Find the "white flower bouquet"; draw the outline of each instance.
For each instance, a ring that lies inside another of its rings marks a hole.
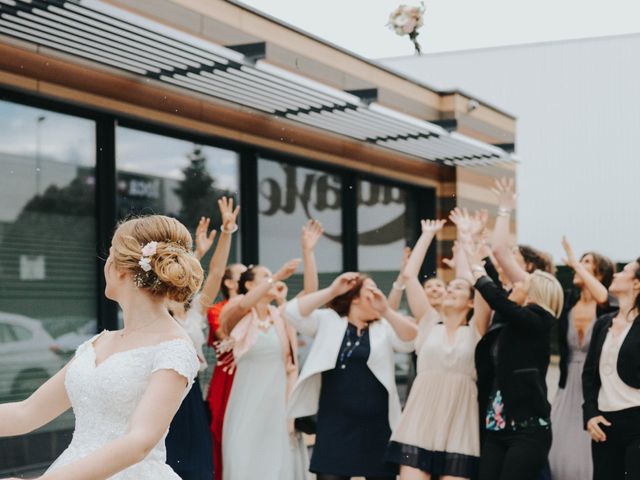
[[[407,35],[413,43],[417,54],[421,54],[421,47],[417,40],[419,34],[417,30],[424,25],[424,15],[425,9],[424,2],[421,2],[420,6],[401,5],[391,12],[387,26],[398,35],[402,36]]]

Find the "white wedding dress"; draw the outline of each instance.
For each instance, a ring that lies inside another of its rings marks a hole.
[[[113,354],[97,365],[93,342],[98,336],[78,347],[73,361],[66,374],[65,385],[75,416],[76,422],[72,440],[69,446],[51,466],[48,472],[58,469],[88,455],[126,433],[130,419],[142,397],[153,373],[159,370],[172,369],[188,379],[189,384],[184,393],[185,397],[198,373],[199,363],[192,343],[184,339],[177,339]],[[163,437],[143,461],[130,467],[111,477],[110,480],[181,480],[166,463],[165,433]]]

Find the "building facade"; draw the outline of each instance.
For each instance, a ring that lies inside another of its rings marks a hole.
[[[577,252],[596,250],[618,262],[629,262],[638,257],[635,223],[627,221],[640,215],[640,204],[635,201],[640,165],[637,156],[640,140],[637,133],[640,128],[640,97],[638,93],[640,66],[634,60],[640,53],[640,34],[632,34],[507,46],[424,55],[420,57],[400,57],[383,60],[385,65],[442,89],[460,88],[501,107],[518,113],[517,154],[523,159],[518,168],[519,214],[518,235],[520,241],[552,253],[556,263],[560,264],[564,255],[560,240],[566,234]]]
[[[102,269],[114,227],[127,216],[154,213],[175,216],[193,230],[201,216],[209,216],[217,226],[216,198],[233,195],[241,205],[240,228],[233,245],[231,260],[276,267],[299,254],[300,227],[312,217],[323,223],[326,234],[316,250],[322,285],[344,270],[368,271],[383,289],[389,289],[398,271],[402,246],[413,243],[419,233],[419,219],[444,216],[455,206],[492,208],[492,200],[485,192],[495,176],[515,176],[514,158],[515,118],[484,103],[469,109],[469,96],[459,92],[441,93],[233,2],[185,0],[0,1],[0,339],[0,402],[24,399],[71,358],[77,345],[102,329],[119,328],[118,306],[104,298]],[[47,426],[25,437],[0,439],[0,476],[48,465],[67,445],[74,424],[71,411]],[[441,258],[449,254],[455,231],[447,226],[425,262],[424,275],[437,273]],[[290,291],[295,294],[301,283],[300,274],[291,279]]]

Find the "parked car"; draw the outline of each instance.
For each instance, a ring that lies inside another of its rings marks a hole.
[[[60,350],[55,341],[38,320],[14,313],[0,312],[0,401],[4,402],[21,400],[27,397],[64,365],[65,361]]]

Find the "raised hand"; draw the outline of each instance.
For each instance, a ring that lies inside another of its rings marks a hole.
[[[333,297],[336,297],[344,294],[351,290],[355,285],[360,276],[360,274],[356,272],[346,272],[337,277],[332,283],[330,287]]]
[[[372,307],[378,314],[382,316],[386,312],[389,307],[388,302],[386,297],[381,290],[376,287],[367,287],[367,291],[370,296],[370,302]]]
[[[425,220],[421,220],[421,227],[423,233],[429,233],[434,235],[441,231],[445,224],[447,220],[432,220],[429,219]]]
[[[303,251],[310,251],[314,249],[324,232],[323,228],[320,222],[316,220],[309,220],[302,228],[301,240],[302,246]]]
[[[288,291],[288,287],[285,282],[279,281],[275,283],[274,289],[275,295],[275,299],[278,304],[282,304],[286,302],[287,298]]]
[[[299,258],[290,260],[281,267],[275,275],[273,275],[273,280],[275,283],[286,280],[294,274],[298,268],[301,262]]]
[[[571,245],[565,236],[562,236],[562,245],[565,252],[566,256],[562,261],[568,266],[575,269],[575,268],[578,263],[578,261],[574,253]]]
[[[237,230],[237,217],[241,208],[238,205],[234,210],[234,199],[231,197],[222,197],[218,200],[218,204],[221,215],[222,225],[222,231],[225,233],[232,233]]]
[[[471,232],[473,239],[477,242],[481,240],[485,234],[487,222],[489,217],[487,209],[482,209],[475,212],[471,219],[472,225]]]
[[[469,214],[466,208],[462,209],[457,207],[451,211],[449,215],[449,219],[455,224],[458,229],[458,233],[462,236],[471,236],[473,230],[474,224],[472,218]]]
[[[215,229],[208,233],[210,222],[210,218],[201,217],[201,218],[196,229],[195,238],[195,256],[199,259],[203,258],[213,244],[217,232]]]
[[[490,190],[497,196],[499,208],[510,211],[514,209],[516,205],[515,182],[513,178],[506,178],[504,177],[495,181],[495,187]]]

